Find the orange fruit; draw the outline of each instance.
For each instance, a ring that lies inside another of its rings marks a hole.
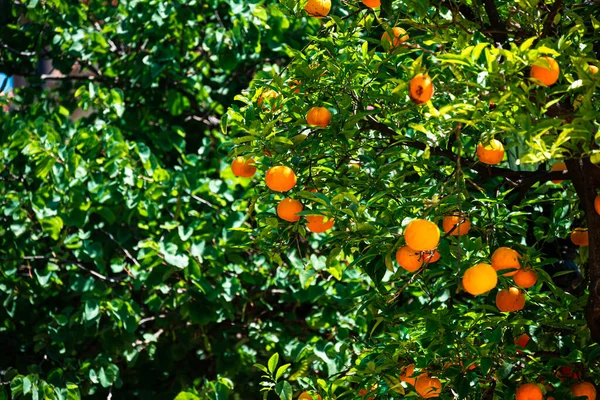
[[[596,390],[595,386],[591,383],[587,382],[580,382],[570,387],[572,392],[575,397],[582,397],[586,396],[588,400],[596,400]]]
[[[377,389],[378,385],[376,384],[375,384],[371,386],[370,390],[364,389],[364,388],[359,390],[358,395],[358,396],[362,398],[368,394],[371,393]],[[374,398],[370,397],[365,400],[374,400]]]
[[[394,36],[393,42],[388,32],[384,32],[381,38],[381,42],[386,41],[390,43],[390,47],[389,51],[391,51],[395,48],[399,46],[404,42],[409,39],[409,35],[407,33],[403,28],[397,27],[391,28]],[[379,3],[379,0],[376,1]],[[363,0],[364,4],[365,0]]]
[[[513,278],[515,283],[516,284],[526,289],[531,287],[535,285],[537,281],[537,275],[535,271],[529,269],[527,270],[519,269]]]
[[[515,338],[514,342],[516,345],[521,347],[524,348],[526,347],[530,339],[529,335],[528,335],[524,333],[518,338],[519,339]]]
[[[505,270],[511,269],[512,271],[503,274],[503,276],[512,276],[516,274],[521,267],[519,260],[521,259],[521,255],[516,251],[512,249],[505,247],[499,247],[493,254],[491,258],[491,265],[496,271]]]
[[[309,0],[304,9],[310,17],[321,18],[327,16],[331,9],[331,0]]]
[[[538,385],[531,383],[521,385],[517,390],[515,400],[543,400],[543,395],[542,391]]]
[[[421,257],[421,253],[416,251],[405,245],[398,249],[396,253],[396,260],[401,267],[406,270],[410,272],[414,272],[418,270],[422,266],[423,262],[423,258]]]
[[[272,190],[280,192],[284,192],[290,190],[295,186],[297,179],[295,174],[293,170],[286,166],[275,166],[270,168],[267,172],[265,177],[266,181],[266,185]]]
[[[275,91],[271,89],[267,89],[260,95],[257,101],[258,106],[261,107],[264,100],[267,100],[267,102],[271,102],[276,98],[278,97],[278,93]]]
[[[325,223],[325,217],[320,215],[310,215],[305,217],[308,222],[306,227],[310,232],[317,233],[321,233],[325,232],[333,227],[334,223],[334,219],[328,219]]]
[[[431,78],[426,74],[418,74],[410,80],[409,85],[409,96],[413,102],[419,105],[427,103],[432,97],[434,92],[434,87]]]
[[[588,230],[585,228],[576,228],[571,232],[570,237],[571,241],[576,245],[580,246],[584,246],[584,247],[589,245],[589,239]]]
[[[597,74],[599,72],[599,68],[597,66],[593,65],[589,65],[589,69],[592,74]]]
[[[415,364],[409,364],[404,370],[402,374],[400,376],[400,381],[405,382],[413,386],[415,386],[415,385],[417,378],[413,377],[414,374]]]
[[[324,127],[328,126],[330,122],[332,117],[330,112],[327,108],[323,107],[312,107],[308,112],[306,116],[306,120],[309,125]]]
[[[444,216],[443,223],[443,229],[445,233],[450,233],[451,236],[465,235],[470,231],[471,224],[468,218],[467,219],[464,215],[456,214]]]
[[[600,195],[597,195],[594,201],[594,206],[596,211],[600,216]]]
[[[322,400],[322,398],[320,394],[312,392],[303,392],[298,398],[298,400]]]
[[[496,304],[498,309],[502,312],[509,312],[518,311],[524,308],[525,302],[525,297],[522,291],[514,287],[512,287],[507,290],[501,290],[497,293],[496,300]]]
[[[462,279],[463,288],[469,293],[473,295],[479,295],[488,292],[496,286],[498,281],[497,273],[491,265],[483,263],[481,263],[467,269]]]
[[[440,253],[436,250],[432,253],[424,253],[423,256],[423,261],[429,263],[429,264],[432,263],[437,262],[441,257]]]
[[[531,68],[530,77],[538,81],[535,81],[536,84],[540,84],[544,86],[550,86],[554,84],[559,79],[560,69],[558,63],[554,59],[550,57],[545,56],[539,58],[534,64]]]
[[[296,215],[297,213],[302,211],[303,207],[302,203],[297,200],[289,198],[285,198],[278,204],[277,209],[277,213],[280,218],[286,221],[291,222],[296,222],[300,220],[300,216]]]
[[[233,174],[238,177],[242,177],[247,178],[252,177],[256,173],[255,160],[252,158],[248,158],[247,160],[242,156],[238,156],[232,161],[231,167]]]
[[[572,367],[568,366],[563,366],[558,369],[556,376],[557,375],[563,383],[565,379],[568,379],[579,380],[583,377],[581,371],[574,370]]]
[[[420,396],[426,399],[429,398],[439,397],[441,390],[441,383],[439,379],[435,378],[431,378],[425,373],[419,376],[416,381],[415,385],[415,389]]]
[[[370,8],[374,8],[379,7],[381,3],[380,0],[362,0],[362,3],[366,6]]]
[[[557,162],[559,163],[555,163],[551,168],[551,171],[563,171],[567,170],[567,167],[565,163],[563,162]],[[562,180],[552,180],[552,184],[553,183],[557,184],[562,182]]]
[[[504,148],[502,143],[495,139],[493,139],[485,143],[479,143],[477,147],[477,156],[479,160],[483,163],[490,165],[494,165],[498,164],[502,161],[504,154]]]
[[[439,245],[440,233],[438,226],[434,223],[423,219],[414,219],[406,227],[404,235],[406,243],[408,246],[416,251],[432,251]]]

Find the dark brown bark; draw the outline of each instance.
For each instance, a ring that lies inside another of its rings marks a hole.
[[[596,211],[594,205],[594,201],[597,195],[597,189],[600,188],[600,167],[592,164],[588,158],[581,160],[567,160],[566,163],[571,175],[573,183],[580,198],[582,208],[586,211],[589,239],[589,257],[586,277],[589,283],[589,296],[585,314],[587,322],[592,338],[595,342],[600,343],[600,216]]]

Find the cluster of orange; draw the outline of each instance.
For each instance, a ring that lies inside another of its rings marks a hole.
[[[517,388],[515,400],[543,400],[543,392],[539,384],[533,383],[525,383]],[[593,384],[588,382],[579,382],[570,387],[573,396],[577,398],[585,398],[588,400],[596,400],[596,390]],[[548,391],[552,391],[552,387],[548,384],[545,389]],[[555,400],[555,397],[547,397],[547,400]]]
[[[292,189],[296,185],[297,179],[293,170],[286,166],[273,166],[267,172],[265,178],[266,185],[272,190],[278,192],[286,192]],[[303,206],[300,201],[290,198],[285,198],[279,202],[277,209],[277,213],[280,218],[289,222],[295,222],[299,221],[301,217],[296,215],[303,210]],[[255,174],[257,169],[253,158],[246,159],[240,155],[234,159],[231,166],[232,172],[239,177],[250,178]],[[310,232],[317,233],[322,233],[332,228],[334,224],[334,219],[328,219],[321,215],[305,215],[307,222],[306,227]]]

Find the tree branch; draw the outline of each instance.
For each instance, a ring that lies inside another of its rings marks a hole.
[[[502,44],[508,42],[508,36],[505,25],[500,18],[496,5],[494,0],[483,0],[485,10],[487,14],[490,21],[490,25],[492,29],[490,32],[495,42]]]
[[[553,25],[554,21],[554,19],[556,16],[561,7],[563,6],[564,0],[556,0],[552,8],[547,16],[546,20],[544,23],[543,32],[542,30],[541,38],[547,37],[549,35]]]

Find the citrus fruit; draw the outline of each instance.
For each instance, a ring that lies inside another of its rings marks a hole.
[[[362,0],[362,3],[366,6],[370,8],[374,8],[379,7],[381,3],[380,0]]]
[[[516,284],[526,289],[531,287],[535,285],[537,281],[537,275],[535,271],[530,269],[526,270],[520,268],[513,277],[515,284]]]
[[[441,383],[439,379],[430,377],[425,373],[418,377],[414,386],[417,393],[422,397],[426,399],[431,398],[439,397],[441,390]]]
[[[381,42],[386,41],[390,43],[390,47],[389,51],[391,51],[398,46],[399,46],[404,42],[409,39],[409,35],[407,33],[403,28],[397,27],[391,28],[394,36],[393,42],[388,32],[384,32],[381,38]]]
[[[580,380],[582,378],[582,374],[581,371],[574,370],[571,366],[561,366],[557,372],[557,376],[563,381],[566,379]]]
[[[519,260],[521,259],[521,255],[516,251],[512,249],[505,247],[499,247],[493,254],[491,258],[491,264],[493,268],[497,271],[506,270],[511,270],[511,271],[504,273],[503,276],[514,276],[521,267]]]
[[[589,65],[589,69],[592,74],[597,74],[599,72],[599,68],[597,66],[593,65]]]
[[[543,395],[542,391],[538,385],[532,383],[528,383],[522,385],[517,388],[515,400],[543,400]]]
[[[436,250],[432,253],[423,253],[423,261],[429,263],[429,264],[432,263],[437,262],[441,257],[440,253]]]
[[[267,172],[265,177],[266,181],[266,185],[272,190],[280,192],[288,191],[294,187],[297,179],[295,174],[293,170],[286,166],[275,166],[270,168]]]
[[[312,107],[308,112],[306,116],[306,120],[309,125],[324,127],[328,126],[330,122],[332,117],[330,112],[327,108],[323,107]]]
[[[396,253],[396,260],[401,267],[406,270],[410,272],[414,272],[418,270],[422,266],[423,262],[423,258],[421,257],[421,253],[416,251],[405,245],[398,249]]]
[[[553,58],[545,56],[546,57],[541,57],[532,65],[531,70],[530,76],[535,80],[536,84],[540,84],[544,86],[550,86],[554,84],[559,79],[560,69],[558,64]]]
[[[567,166],[566,165],[564,162],[557,162],[559,163],[555,163],[551,168],[551,171],[565,171],[567,170]],[[562,182],[562,180],[552,180],[552,184],[553,183],[557,184]]]
[[[400,376],[400,380],[409,384],[413,386],[415,386],[416,380],[418,378],[413,377],[414,374],[415,364],[409,364],[404,370],[402,374]]]
[[[255,160],[252,158],[248,158],[247,160],[242,156],[237,156],[233,161],[231,165],[232,172],[235,176],[240,177],[248,178],[253,176],[257,170],[255,166]]]
[[[444,216],[443,223],[443,229],[445,233],[448,233],[452,236],[465,235],[470,231],[471,224],[468,218],[467,219],[464,215],[456,214]]]
[[[408,246],[416,251],[432,251],[439,245],[440,233],[438,226],[434,223],[423,219],[414,219],[406,227],[404,235],[406,243]]]
[[[592,383],[586,382],[581,382],[571,386],[571,390],[575,398],[576,397],[582,397],[586,396],[588,400],[596,400],[596,391],[595,387]]]
[[[498,281],[497,273],[491,265],[483,263],[481,263],[467,269],[462,279],[463,288],[469,293],[473,295],[479,295],[488,292],[496,286]]]
[[[507,290],[501,290],[497,293],[496,300],[496,304],[498,309],[502,312],[509,312],[518,311],[524,308],[525,302],[525,297],[523,293],[517,288],[512,287]]]
[[[576,245],[580,246],[584,246],[584,247],[589,245],[589,237],[588,230],[585,228],[576,228],[571,232],[570,237],[571,241]]]
[[[317,233],[322,233],[332,228],[334,224],[334,220],[330,218],[326,222],[324,216],[318,215],[310,215],[305,217],[308,222],[306,227],[310,232]]]
[[[257,101],[258,106],[261,107],[264,101],[267,100],[267,102],[268,102],[272,101],[278,97],[278,93],[272,89],[268,89],[262,93],[259,97]]]
[[[525,348],[527,345],[530,339],[529,335],[528,335],[525,333],[518,337],[520,338],[515,338],[514,343],[515,341],[515,345]]]
[[[596,211],[600,216],[600,195],[597,195],[594,201],[594,206]]]
[[[502,143],[495,139],[489,141],[484,143],[479,143],[477,147],[477,156],[479,160],[483,163],[490,165],[494,165],[498,164],[502,161],[504,154],[504,148]]]
[[[300,216],[296,215],[297,213],[302,211],[303,207],[301,202],[297,200],[289,198],[285,198],[278,204],[277,209],[277,213],[280,218],[286,221],[291,222],[296,222],[300,220]]]
[[[317,18],[321,18],[327,16],[331,9],[331,0],[309,0],[304,8],[309,16]]]
[[[418,74],[410,80],[409,85],[409,96],[413,102],[419,105],[427,103],[432,97],[434,92],[434,87],[431,78],[426,74]]]
[[[322,400],[322,398],[320,394],[312,392],[303,392],[298,398],[298,400]]]

